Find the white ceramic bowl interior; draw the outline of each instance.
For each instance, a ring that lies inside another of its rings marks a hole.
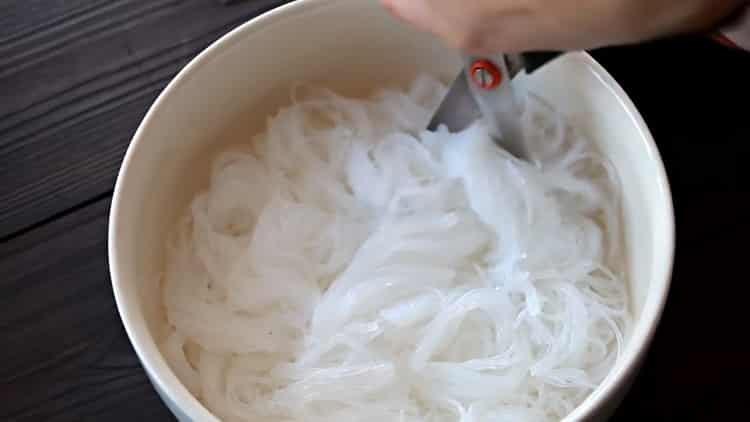
[[[261,129],[267,115],[285,103],[291,83],[315,82],[355,96],[379,87],[407,84],[419,71],[435,74],[448,82],[457,72],[460,63],[456,53],[445,48],[430,36],[417,33],[383,13],[377,0],[299,0],[268,13],[234,30],[199,55],[173,80],[150,109],[130,145],[117,181],[110,217],[109,254],[112,283],[122,321],[139,358],[160,395],[181,421],[213,421],[217,420],[181,385],[158,350],[157,342],[163,338],[166,325],[160,302],[159,276],[163,262],[163,246],[167,234],[193,194],[206,185],[211,154],[236,138],[250,135]],[[576,127],[594,140],[613,163],[622,181],[629,282],[635,323],[626,347],[606,381],[565,420],[604,420],[623,397],[641,361],[659,319],[669,286],[674,243],[674,222],[670,193],[663,165],[647,127],[626,94],[606,72],[586,53],[570,54],[534,74],[526,83],[565,114]]]

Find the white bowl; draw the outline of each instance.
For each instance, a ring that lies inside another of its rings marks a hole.
[[[317,82],[353,95],[374,87],[406,82],[419,72],[430,72],[447,80],[458,72],[459,60],[455,52],[445,49],[434,38],[415,32],[387,16],[376,0],[299,0],[250,21],[217,41],[185,67],[154,103],[133,138],[118,177],[110,214],[109,255],[112,283],[121,318],[135,350],[159,394],[180,421],[214,421],[218,420],[188,392],[169,368],[156,343],[164,336],[165,322],[157,280],[162,267],[164,238],[195,191],[206,185],[209,156],[229,138],[259,130],[267,115],[281,106],[292,82]],[[661,314],[669,287],[674,244],[674,219],[669,188],[662,161],[646,125],[628,97],[607,72],[585,53],[570,54],[534,74],[527,82],[591,138],[612,161],[622,181],[629,283],[635,323],[623,353],[603,383],[565,421],[606,419],[623,398],[645,354]]]

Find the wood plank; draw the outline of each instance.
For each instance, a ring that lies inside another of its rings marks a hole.
[[[594,56],[608,69],[633,100],[649,126],[659,147],[668,169],[672,183],[680,185],[677,194],[683,189],[715,191],[747,190],[750,177],[746,169],[746,157],[749,152],[750,120],[748,116],[748,99],[750,95],[750,83],[746,80],[750,72],[750,53],[725,48],[705,38],[681,38],[628,47],[606,49],[595,52]]]
[[[166,84],[191,58],[224,33],[267,9],[286,1],[282,0],[255,0],[224,6],[213,0],[162,0],[146,2],[135,0],[114,2],[72,2],[69,9],[53,7],[57,14],[35,19],[34,9],[28,9],[20,20],[27,23],[15,29],[17,35],[5,36],[0,42],[0,134],[0,238],[6,237],[91,198],[111,190],[127,144],[146,110]],[[11,2],[10,6],[0,5],[0,16],[22,14],[20,2]]]
[[[106,237],[109,200],[104,198],[70,215],[0,245],[0,336],[3,340],[0,350],[0,420],[170,420],[170,416],[148,381],[129,343],[118,317],[108,275],[106,252]]]
[[[0,45],[12,42],[29,35],[34,32],[41,31],[48,27],[56,24],[62,20],[68,19],[84,12],[108,0],[6,0],[1,3],[2,13],[0,13]]]
[[[750,295],[746,265],[746,241],[750,236],[750,189],[745,185],[745,192],[681,190],[682,204],[677,213],[678,231],[678,245],[672,286],[665,312],[645,365],[632,389],[615,416],[614,421],[720,421],[739,420],[737,416],[750,410],[745,394],[744,381],[750,373],[750,344],[742,339],[747,331],[747,299]]]

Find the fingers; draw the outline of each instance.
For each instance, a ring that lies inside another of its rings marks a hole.
[[[580,44],[579,40],[572,39],[571,35],[580,35],[584,30],[571,31],[567,25],[555,24],[557,19],[545,18],[538,8],[538,3],[528,1],[492,0],[380,0],[391,14],[423,31],[436,35],[453,48],[474,54],[514,53],[539,49],[551,49],[560,50]],[[547,4],[546,9],[552,8]]]
[[[444,40],[450,46],[467,52],[482,54],[502,52],[509,53],[538,50],[574,50],[636,42],[671,34],[705,29],[739,6],[747,4],[747,0],[502,0],[380,0],[393,15],[423,31],[430,32]]]
[[[481,37],[479,32],[475,30],[481,23],[471,17],[475,15],[471,7],[476,7],[477,2],[470,5],[462,5],[460,1],[452,0],[380,0],[385,8],[393,15],[422,31],[431,33],[439,37],[452,47],[465,51],[476,52],[486,37]]]
[[[452,15],[454,21],[457,17],[445,6],[444,2],[432,0],[381,0],[386,9],[394,16],[424,32],[429,32],[449,42],[455,38],[455,34],[451,33],[456,29],[462,29],[463,26],[449,20],[444,17]]]
[[[423,31],[430,32],[435,32],[435,14],[424,0],[381,0],[384,7],[394,16],[414,26]]]

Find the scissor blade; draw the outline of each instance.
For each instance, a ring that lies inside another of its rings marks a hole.
[[[465,65],[464,69],[451,86],[445,98],[429,123],[428,130],[435,131],[442,123],[452,132],[461,131],[478,119],[483,118],[493,138],[498,145],[517,157],[528,160],[529,156],[521,125],[522,104],[513,86],[513,78],[524,69],[529,74],[562,54],[559,52],[534,52],[530,53],[505,55],[500,54],[489,57],[464,57]],[[507,76],[497,89],[482,90],[469,80],[467,71],[477,59],[492,61],[502,74]]]
[[[529,160],[529,154],[521,125],[522,107],[516,92],[513,79],[523,68],[523,61],[521,57],[516,55],[499,55],[478,57],[464,56],[465,68],[469,68],[479,61],[488,61],[494,64],[504,79],[495,89],[485,89],[467,78],[467,86],[472,95],[487,128],[496,144],[518,158]]]
[[[469,87],[466,72],[462,71],[452,84],[442,102],[433,116],[427,128],[428,130],[433,131],[437,130],[440,125],[445,125],[450,132],[458,132],[466,128],[481,117],[481,112]]]
[[[522,106],[516,93],[512,81],[508,80],[495,90],[487,91],[474,87],[470,88],[476,104],[488,130],[496,144],[518,158],[528,160],[529,153],[522,128]]]
[[[486,92],[470,85],[471,84],[465,68],[455,80],[430,122],[427,129],[434,132],[441,125],[445,125],[449,131],[454,133],[465,129],[477,120],[482,119],[494,140],[499,146],[517,157],[523,159],[527,159],[528,155],[523,138],[523,134],[520,128],[520,117],[519,110],[511,80],[507,80],[498,89]],[[509,71],[503,62],[503,72]]]

